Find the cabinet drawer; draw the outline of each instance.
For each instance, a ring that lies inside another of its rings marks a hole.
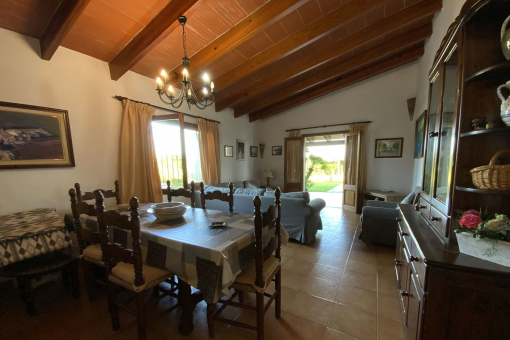
[[[447,226],[448,222],[448,218],[445,216],[443,214],[433,207],[431,207],[430,210],[430,215],[429,220],[435,228],[439,231],[441,235],[447,237],[448,235],[448,231]]]
[[[413,246],[410,253],[411,255],[409,259],[412,266],[413,270],[416,274],[418,278],[419,284],[420,284],[422,289],[424,289],[426,266],[422,257],[419,252],[417,247],[413,245]]]
[[[422,198],[420,198],[419,201],[419,205],[418,207],[421,214],[427,220],[429,220],[430,214],[431,205],[426,201]]]

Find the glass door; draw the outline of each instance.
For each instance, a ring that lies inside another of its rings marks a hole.
[[[423,182],[423,194],[424,198],[430,200],[433,192],[432,187],[434,179],[433,177],[433,173],[435,157],[434,157],[437,144],[438,128],[438,118],[440,87],[440,75],[438,71],[432,81],[430,87],[430,95],[428,119],[428,125],[427,130],[428,134],[425,158]]]
[[[443,64],[444,80],[443,96],[442,100],[439,135],[438,153],[436,183],[434,187],[434,199],[438,201],[434,205],[447,215],[447,212],[451,191],[450,185],[452,173],[451,168],[453,155],[455,123],[455,114],[458,70],[457,67],[457,52],[454,50]]]

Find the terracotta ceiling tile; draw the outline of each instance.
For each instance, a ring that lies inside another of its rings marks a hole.
[[[323,16],[319,5],[317,1],[318,0],[310,0],[309,2],[301,6],[298,10],[299,13],[306,26]]]
[[[280,20],[283,26],[289,35],[291,35],[305,27],[305,25],[299,14],[297,10],[295,10]]]
[[[285,59],[288,61],[289,65],[295,63],[300,60],[304,58],[305,57],[301,54],[300,50],[298,50],[288,55]]]
[[[404,7],[406,8],[415,4],[424,0],[405,0],[405,2]]]
[[[237,0],[237,3],[242,7],[246,14],[250,14],[270,0]]]
[[[362,14],[348,23],[346,25],[347,29],[347,33],[350,35],[359,31],[365,28],[366,24],[365,15]]]
[[[236,48],[236,50],[240,53],[247,59],[249,59],[259,53],[258,49],[249,41],[247,41],[245,42]]]
[[[212,1],[209,1],[209,3],[213,9],[221,15],[221,16],[229,25],[234,26],[240,21],[247,16],[246,12],[243,9],[237,2],[236,0],[216,0]]]
[[[383,19],[384,17],[384,4],[380,5],[382,6],[378,6],[366,12],[365,11],[366,26],[369,26]]]
[[[210,30],[217,36],[221,35],[232,27],[228,22],[224,20],[222,16],[212,8],[209,2],[205,2],[200,6],[200,10],[193,12],[192,18],[199,21]]]
[[[404,0],[388,0],[385,5],[385,17],[387,17],[403,9],[404,7]]]
[[[258,81],[263,79],[278,71],[279,70],[272,65],[268,65],[264,67],[251,74],[251,77]]]
[[[220,58],[224,58],[228,60],[233,66],[233,68],[238,66],[243,63],[247,59],[242,55],[235,49],[225,54]]]
[[[405,27],[404,31],[408,31],[413,29],[418,28],[422,26],[431,22],[433,18],[433,15],[431,15],[431,16],[423,18],[419,20],[414,21],[405,26]]]
[[[250,39],[249,40],[259,51],[263,51],[273,45],[272,41],[271,40],[264,31],[261,31],[254,36]]]
[[[318,0],[322,13],[325,15],[329,13],[339,7],[344,4],[344,3],[339,0]],[[347,0],[345,3],[348,2]]]
[[[303,47],[299,50],[304,57],[305,57],[331,45],[331,39],[329,35],[327,35],[323,37],[308,45]]]
[[[190,18],[187,23],[185,27],[186,31],[193,31],[200,35],[209,43],[216,39],[218,36],[211,31],[210,28],[204,25],[199,21],[197,20],[193,20],[193,18]],[[178,31],[180,32],[182,31],[179,27]]]
[[[271,65],[275,68],[279,70],[281,70],[289,66],[290,64],[287,58],[287,57],[280,59],[272,63]],[[297,52],[299,52],[298,50]],[[294,53],[296,53],[295,51]]]
[[[347,37],[348,34],[346,25],[342,25],[342,26],[338,28],[329,34],[333,43],[338,41],[346,37]]]
[[[224,58],[220,58],[212,63],[207,67],[207,72],[213,77],[211,78],[217,77],[223,74],[233,68],[233,65],[228,60]]]
[[[22,34],[36,38],[40,38],[44,30],[54,13],[60,2],[56,0],[51,0],[42,2],[35,0],[22,0],[14,1],[7,0],[3,1],[0,1],[0,28],[11,30]]]
[[[280,21],[278,21],[266,28],[264,31],[274,44],[275,44],[280,41],[287,37],[288,35],[286,31],[282,25]]]
[[[168,0],[146,0],[142,1],[130,0],[92,0],[96,3],[101,3],[105,6],[109,7],[114,11],[119,13],[133,20],[138,22],[144,26],[148,23],[168,4]],[[109,11],[104,14],[109,13]],[[87,8],[84,10],[87,11]]]

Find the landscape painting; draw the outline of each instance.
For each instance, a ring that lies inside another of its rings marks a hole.
[[[389,138],[387,139],[376,139],[375,158],[397,158],[402,157],[403,143],[403,138]]]
[[[12,103],[0,102],[0,169],[55,167],[74,167],[74,160],[67,111]]]

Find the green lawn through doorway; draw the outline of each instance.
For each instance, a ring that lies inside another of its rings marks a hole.
[[[307,191],[316,192],[326,192],[343,183],[342,181],[325,181],[321,182],[314,182],[312,186],[309,188],[307,188]]]

